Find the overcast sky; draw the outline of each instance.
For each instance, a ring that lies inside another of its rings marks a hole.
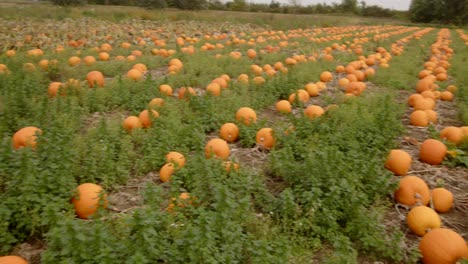
[[[364,0],[367,4],[368,5],[378,5],[383,7],[388,8],[399,10],[408,10],[411,0]],[[312,4],[325,3],[330,4],[336,2],[336,3],[340,3],[343,1],[339,0],[299,0],[303,6],[304,5],[308,5]],[[272,1],[270,0],[247,0],[247,2],[265,3],[269,3]],[[276,0],[277,2],[284,3],[288,3],[288,0]],[[357,0],[359,4],[362,0]]]

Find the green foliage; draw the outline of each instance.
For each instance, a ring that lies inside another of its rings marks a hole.
[[[184,10],[195,10],[206,9],[207,7],[208,2],[205,0],[169,0],[170,6],[171,6]]]
[[[166,1],[167,0],[137,0],[135,1],[137,6],[142,7],[154,9],[166,8],[168,5]]]
[[[51,1],[54,5],[67,6],[81,6],[86,5],[87,1],[85,0],[51,0]]]
[[[412,22],[422,22],[426,23],[433,22],[440,22],[448,24],[459,24],[459,25],[468,23],[468,0],[412,0],[410,8],[410,17]]]
[[[358,1],[356,0],[343,0],[341,4],[341,6],[344,12],[355,13],[357,12],[358,6]]]

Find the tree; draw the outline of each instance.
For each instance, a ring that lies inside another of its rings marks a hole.
[[[84,5],[86,4],[86,0],[52,0],[52,2],[54,5],[67,6],[77,6]]]
[[[358,2],[357,0],[343,0],[341,6],[344,12],[355,13],[357,12]]]
[[[206,9],[208,6],[208,4],[206,0],[172,0],[172,6],[176,8],[187,10],[195,10]]]
[[[137,6],[146,8],[155,9],[165,8],[167,7],[167,3],[166,0],[135,0],[135,2]]]
[[[247,11],[247,4],[245,0],[234,0],[234,1],[230,3],[229,8],[233,11]]]
[[[421,22],[425,23],[434,22],[438,22],[450,24],[468,24],[468,0],[412,0],[410,7],[410,17],[412,22]]]

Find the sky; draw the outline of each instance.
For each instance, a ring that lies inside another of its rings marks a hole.
[[[387,8],[398,10],[408,10],[411,0],[364,0],[367,4],[368,5],[378,5]],[[341,3],[343,1],[339,0],[298,0],[300,1],[302,5],[306,5],[322,3],[331,4],[335,2],[337,3]],[[272,1],[270,0],[247,0],[247,2],[258,3],[269,3]],[[284,3],[288,3],[288,0],[276,0],[277,2]],[[362,0],[357,0],[359,4]]]

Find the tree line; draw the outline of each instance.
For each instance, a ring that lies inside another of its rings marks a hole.
[[[408,18],[413,22],[454,24],[459,25],[464,24],[468,24],[468,0],[412,0],[409,12],[393,10],[375,5],[367,5],[365,1],[351,0],[343,0],[339,3],[327,4],[323,3],[307,5],[301,5],[301,0],[289,0],[287,4],[282,4],[276,0],[272,0],[269,4],[248,2],[245,0],[232,0],[225,2],[218,0],[51,0],[54,4],[63,5],[83,5],[87,4],[108,5],[116,5],[137,6],[150,9],[175,8],[186,10],[216,10],[233,11],[256,12],[274,13],[297,14],[328,14],[345,13],[371,17]]]

